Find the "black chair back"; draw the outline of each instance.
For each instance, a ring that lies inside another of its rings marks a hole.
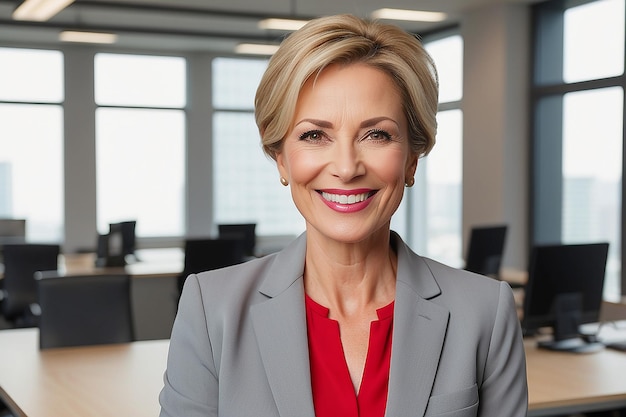
[[[4,275],[3,286],[4,298],[2,304],[2,312],[6,319],[18,325],[20,320],[28,321],[31,311],[31,306],[37,304],[37,286],[34,275],[38,271],[57,270],[60,251],[60,245],[56,244],[5,244],[3,248]],[[27,323],[24,325],[33,325]]]
[[[41,312],[39,323],[40,349],[60,347],[121,343],[134,341],[130,285],[130,276],[123,274],[66,276],[42,273],[38,275],[38,289]]]
[[[219,224],[218,227],[219,238],[225,238],[242,239],[244,242],[244,247],[245,255],[251,257],[255,255],[256,237],[256,223],[245,223],[243,224]]]
[[[184,268],[178,279],[179,289],[181,291],[185,280],[189,274],[201,272],[220,268],[244,262],[245,256],[244,242],[242,239],[220,238],[215,239],[188,239],[185,241],[184,258]]]

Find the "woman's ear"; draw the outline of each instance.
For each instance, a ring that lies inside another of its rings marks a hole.
[[[405,173],[405,178],[413,178],[415,175],[419,159],[419,155],[416,153],[411,153],[407,160],[406,168]]]
[[[275,153],[275,158],[280,177],[282,178],[289,179],[288,170],[286,166],[285,167],[283,153],[282,151]]]

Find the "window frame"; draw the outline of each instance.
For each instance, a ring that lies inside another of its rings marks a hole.
[[[532,129],[530,168],[530,188],[529,253],[533,245],[560,242],[562,238],[562,199],[563,195],[562,166],[563,128],[562,128],[564,97],[569,93],[596,90],[612,87],[619,87],[626,92],[626,76],[624,72],[620,75],[568,83],[563,80],[565,11],[569,8],[599,0],[552,0],[532,6],[533,38],[532,78],[530,96],[530,122]],[[622,221],[620,235],[620,271],[621,297],[626,296],[626,248],[623,243],[623,238],[626,234],[626,222]],[[624,181],[624,166],[626,162],[626,125],[623,117],[622,122],[622,149],[621,218],[626,220],[626,181]],[[626,109],[626,94],[624,94],[623,108]],[[626,50],[623,57],[626,61]]]

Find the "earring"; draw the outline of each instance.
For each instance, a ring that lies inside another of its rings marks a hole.
[[[285,178],[281,176],[280,179],[280,183],[284,186],[288,186],[289,184],[288,180]]]
[[[414,177],[411,177],[405,181],[407,182],[405,183],[406,187],[412,187],[414,185],[415,181]]]

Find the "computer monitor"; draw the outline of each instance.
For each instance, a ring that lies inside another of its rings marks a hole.
[[[225,238],[242,239],[244,242],[244,254],[250,257],[255,255],[256,235],[255,231],[256,225],[255,223],[244,223],[240,224],[219,224],[218,227],[219,238]]]
[[[126,222],[112,223],[109,224],[109,233],[98,235],[97,248],[97,255],[96,266],[123,266],[127,264],[127,255],[134,255],[135,249],[135,231],[136,221],[124,221]]]
[[[469,271],[497,278],[498,276],[504,251],[507,229],[507,225],[495,225],[489,226],[472,227],[466,256],[465,269]]]
[[[526,335],[534,334],[541,327],[551,327],[553,331],[552,339],[541,341],[539,346],[557,350],[585,351],[592,348],[589,343],[581,342],[579,325],[599,321],[609,243],[537,245],[532,249],[529,262],[528,279],[525,289],[522,326]]]
[[[116,223],[109,223],[109,233],[115,233],[119,231],[121,234],[121,250],[124,256],[129,255],[134,255],[136,247],[136,221],[124,221]]]
[[[122,234],[120,230],[112,230],[114,231],[104,234],[98,234],[97,249],[96,266],[101,267],[114,267],[125,266],[126,264],[125,256],[122,251]]]

